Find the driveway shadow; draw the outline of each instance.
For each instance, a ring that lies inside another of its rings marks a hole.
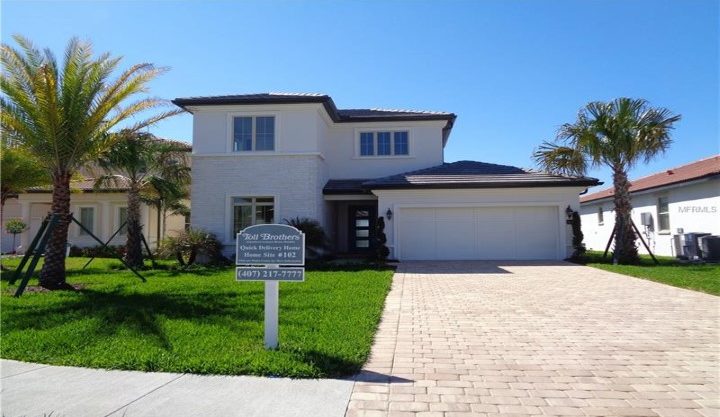
[[[575,266],[577,265],[564,261],[542,260],[530,260],[526,261],[512,260],[500,260],[484,261],[478,260],[476,261],[405,261],[398,264],[397,273],[439,274],[514,274],[505,267],[542,266]]]

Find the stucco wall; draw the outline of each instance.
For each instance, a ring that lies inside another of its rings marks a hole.
[[[215,234],[226,246],[226,251],[229,255],[233,250],[234,238],[231,234],[232,197],[275,197],[275,221],[279,223],[292,217],[307,217],[324,221],[326,203],[319,198],[324,182],[321,157],[308,155],[284,156],[242,156],[232,155],[224,157],[193,155],[193,177],[191,198],[193,202],[191,217],[192,226],[204,229]]]
[[[22,194],[16,199],[9,200],[5,208],[3,218],[3,227],[2,252],[12,252],[12,236],[5,233],[4,223],[11,218],[20,218],[29,225],[29,229],[17,237],[16,245],[26,249],[38,230],[43,219],[50,210],[51,193],[28,193]],[[127,195],[123,193],[71,193],[71,212],[79,219],[81,207],[93,207],[95,211],[95,221],[93,233],[104,242],[119,228],[119,207],[127,207]],[[143,225],[143,232],[151,247],[155,247],[156,235],[156,211],[151,207],[141,204],[141,221]],[[68,233],[68,241],[73,245],[80,247],[86,247],[100,245],[90,235],[82,235],[77,225],[71,223]],[[169,216],[167,224],[167,235],[183,230],[185,221],[183,216]],[[118,235],[111,241],[112,245],[124,245],[126,240],[125,235]]]
[[[653,252],[658,255],[675,256],[671,237],[676,234],[678,228],[684,229],[684,233],[703,232],[720,235],[720,178],[716,178],[678,185],[632,194],[632,219],[641,231]],[[614,208],[612,199],[604,199],[593,202],[581,204],[582,226],[587,248],[595,250],[604,250],[614,226]],[[670,233],[660,233],[657,229],[657,202],[660,197],[668,197],[669,206]],[[644,211],[652,214],[654,228],[646,228],[641,223],[641,215]],[[603,208],[604,220],[602,225],[598,224],[598,208]],[[641,242],[637,241],[640,253],[647,253]]]
[[[329,168],[330,177],[335,179],[376,178],[435,166],[443,163],[442,129],[445,125],[444,121],[423,122],[367,123],[337,124],[328,129],[326,160]],[[387,157],[359,157],[359,131],[381,131],[383,130],[395,130],[408,131],[409,141],[409,156]]]

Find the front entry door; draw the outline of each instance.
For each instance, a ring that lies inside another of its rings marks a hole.
[[[374,245],[373,241],[375,224],[377,215],[377,211],[375,206],[367,205],[361,206],[349,206],[349,249],[353,252],[365,252],[371,250]]]

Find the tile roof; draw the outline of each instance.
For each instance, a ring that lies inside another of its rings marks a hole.
[[[116,183],[111,184],[107,184],[97,189],[94,189],[95,179],[91,177],[85,177],[84,179],[71,181],[70,186],[71,190],[83,192],[124,192],[128,190],[129,186],[127,182],[124,178],[120,178]],[[28,188],[25,192],[32,193],[48,193],[52,192],[52,185],[48,185],[44,186],[37,186]]]
[[[456,117],[453,113],[441,112],[410,110],[382,109],[338,109],[329,95],[313,93],[279,93],[271,92],[264,93],[212,96],[205,96],[177,98],[171,102],[185,109],[187,106],[200,105],[266,104],[322,103],[330,116],[336,122],[351,122],[401,120],[409,121],[416,120],[446,120],[451,128]]]
[[[586,177],[569,177],[522,169],[517,167],[473,161],[458,161],[411,172],[360,182],[362,180],[330,180],[324,189],[324,194],[342,194],[334,191],[341,188],[344,194],[350,194],[354,191],[377,189],[405,189],[494,188],[539,187],[576,186],[590,186],[599,184],[598,179]]]
[[[636,192],[699,179],[713,176],[720,175],[720,155],[713,156],[684,165],[673,168],[631,181],[630,192]],[[614,196],[614,189],[611,187],[604,190],[581,196],[580,203],[584,203]]]
[[[329,195],[334,194],[368,194],[371,192],[367,189],[363,188],[363,183],[369,180],[367,179],[330,179],[323,188],[323,194]]]
[[[550,174],[542,172],[527,170],[512,166],[502,165],[473,161],[458,161],[420,170],[368,181],[363,186],[373,189],[414,188],[492,188],[515,187],[573,186],[577,185],[590,186],[599,184],[598,179],[586,177],[572,177]]]

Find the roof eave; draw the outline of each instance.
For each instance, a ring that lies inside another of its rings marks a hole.
[[[584,187],[602,184],[596,181],[551,182],[543,181],[545,182],[504,182],[482,183],[449,183],[427,184],[370,184],[364,185],[371,190],[395,190],[418,189],[481,189],[504,188],[528,188],[561,187]]]
[[[709,179],[713,177],[720,177],[720,172],[713,172],[701,176],[690,178],[684,180],[676,181],[671,183],[667,183],[655,186],[643,188],[636,190],[630,190],[630,195],[634,194],[648,191],[652,191],[660,189],[667,187],[672,187],[680,185],[697,181],[705,180]],[[584,199],[581,204],[596,202],[601,200],[613,198],[615,193],[611,193],[613,194],[603,196],[599,196],[588,199]]]

